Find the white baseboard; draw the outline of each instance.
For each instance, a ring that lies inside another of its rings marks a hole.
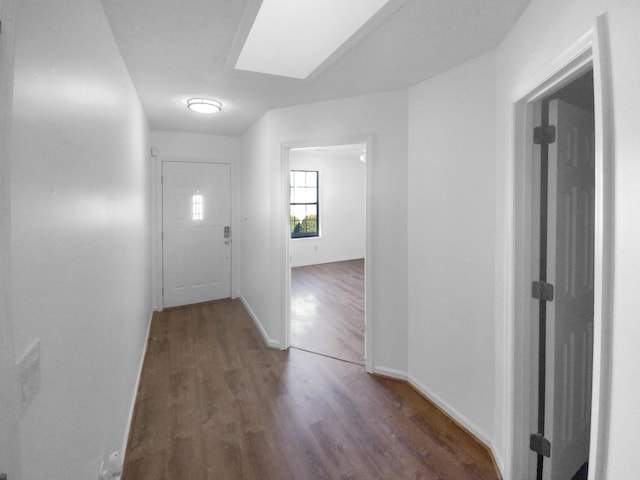
[[[407,381],[408,377],[406,372],[395,369],[387,368],[388,367],[373,366],[372,373],[383,376],[388,377],[399,380]]]
[[[414,377],[409,374],[408,382],[410,385],[424,395],[440,408],[463,427],[471,433],[479,440],[489,447],[490,441],[484,433],[472,422],[466,417],[423,384]]]
[[[138,371],[131,402],[128,419],[121,451],[120,456],[123,466],[125,459],[130,431],[133,418],[136,400],[144,362],[146,356],[147,348],[149,341],[150,328],[155,310],[152,310],[148,321],[144,345],[138,369]]]
[[[257,316],[248,303],[244,296],[242,294],[237,298],[239,298],[243,306],[252,320],[256,328],[261,335],[264,343],[268,348],[277,349],[282,349],[281,343],[277,341],[270,338]]]
[[[504,464],[498,461],[492,442],[478,427],[465,416],[447,402],[437,395],[414,377],[409,375],[407,383],[431,401],[456,422],[483,443],[489,451],[495,467],[501,478],[505,478],[503,470]]]
[[[503,480],[509,477],[505,475],[505,465],[504,460],[501,455],[497,454],[500,452],[496,449],[495,449],[491,442],[486,444],[491,451],[496,468],[500,475]]]

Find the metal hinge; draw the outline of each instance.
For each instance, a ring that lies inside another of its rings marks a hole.
[[[551,445],[550,441],[545,438],[542,434],[536,433],[538,434],[530,434],[530,450],[531,450],[539,455],[550,457],[551,453]]]
[[[556,127],[552,125],[547,126],[539,126],[534,128],[534,144],[538,145],[545,144],[553,144],[556,140]]]
[[[554,287],[552,284],[541,281],[533,281],[532,284],[532,296],[533,298],[545,301],[553,301],[554,295]]]

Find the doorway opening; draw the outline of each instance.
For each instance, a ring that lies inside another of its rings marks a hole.
[[[532,251],[531,262],[532,282],[530,356],[529,369],[533,378],[530,417],[535,427],[529,437],[529,448],[536,457],[535,478],[539,480],[571,479],[582,480],[587,478],[590,442],[591,394],[593,362],[595,193],[595,133],[593,71],[589,70],[558,90],[534,103],[533,158],[531,236]]]
[[[604,470],[608,415],[611,329],[609,323],[612,301],[611,281],[613,242],[612,216],[613,188],[611,101],[605,30],[598,24],[596,30],[590,32],[552,63],[550,68],[514,106],[515,135],[514,192],[514,297],[513,352],[514,370],[512,475],[516,478],[578,480],[598,477]]]
[[[289,343],[291,347],[358,364],[365,365],[365,282],[366,231],[366,142],[306,147],[293,147],[288,150],[289,210],[289,236],[287,240],[289,253]]]

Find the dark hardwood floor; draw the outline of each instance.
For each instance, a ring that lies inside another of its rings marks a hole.
[[[165,311],[154,315],[125,460],[123,480],[286,479],[306,480],[325,479],[498,479],[486,448],[404,383],[365,374],[362,366],[298,350],[280,351],[266,348],[240,302],[229,300]]]
[[[364,365],[364,259],[355,260],[291,268],[291,346]]]

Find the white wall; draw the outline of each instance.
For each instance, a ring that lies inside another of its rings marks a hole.
[[[96,479],[101,462],[110,452],[122,450],[151,313],[149,233],[150,162],[148,124],[98,0],[70,0],[63,2],[20,0],[17,8],[12,176],[12,297],[16,356],[20,356],[38,338],[41,343],[41,389],[19,422],[23,479]]]
[[[409,275],[409,380],[436,401],[481,439],[490,444],[493,440],[494,338],[494,263],[493,256],[495,225],[494,208],[495,200],[495,57],[492,52],[409,89],[408,245]]]
[[[637,380],[640,376],[637,347],[640,342],[639,303],[637,293],[640,289],[640,249],[640,224],[637,211],[640,206],[640,168],[637,160],[640,156],[640,137],[638,133],[638,108],[640,104],[640,65],[637,54],[640,44],[638,29],[640,22],[640,4],[634,0],[534,0],[497,50],[498,85],[497,90],[498,136],[496,198],[497,228],[496,257],[496,335],[497,385],[495,406],[496,416],[496,439],[494,445],[507,480],[511,477],[511,459],[514,455],[509,444],[511,437],[510,400],[513,384],[509,367],[513,361],[512,321],[513,306],[508,295],[512,279],[513,205],[511,189],[513,185],[513,104],[545,78],[549,67],[587,31],[596,26],[596,17],[605,13],[604,24],[610,32],[615,158],[607,160],[615,164],[615,245],[613,317],[604,319],[613,326],[612,350],[611,406],[601,414],[610,417],[610,430],[602,442],[608,453],[605,471],[595,471],[596,478],[631,478],[637,469],[635,457],[640,447],[640,439],[636,433],[640,428],[640,385]]]
[[[275,348],[284,348],[282,334],[278,332],[278,325],[275,311],[278,307],[280,299],[277,295],[284,296],[284,292],[271,280],[271,276],[280,269],[278,263],[272,252],[273,233],[275,218],[271,218],[271,203],[279,198],[276,191],[272,191],[271,178],[271,169],[278,170],[279,162],[275,159],[271,160],[269,156],[271,141],[270,137],[272,113],[268,112],[241,137],[240,184],[242,189],[240,194],[241,200],[239,205],[241,218],[240,232],[241,246],[241,298],[267,344]]]
[[[405,376],[407,367],[407,259],[406,254],[407,210],[406,197],[407,175],[407,91],[391,92],[286,108],[269,112],[242,137],[241,182],[243,186],[243,256],[242,295],[274,346],[286,343],[284,323],[286,304],[285,292],[286,270],[285,246],[288,241],[288,196],[284,190],[285,174],[281,160],[283,145],[355,143],[373,135],[372,149],[367,151],[367,190],[371,233],[367,253],[367,274],[373,280],[367,293],[371,306],[367,313],[373,329],[370,340],[374,349],[373,368],[382,373]]]
[[[157,149],[159,156],[164,158],[177,159],[194,159],[211,161],[219,163],[235,163],[238,159],[240,151],[240,141],[239,137],[178,132],[151,131],[151,143],[153,148]]]
[[[162,304],[161,292],[162,284],[162,256],[161,245],[162,217],[162,194],[160,182],[161,169],[160,162],[167,161],[208,162],[230,164],[231,172],[231,188],[232,267],[231,274],[232,278],[231,293],[233,299],[239,295],[240,283],[240,252],[239,227],[239,193],[237,165],[240,154],[240,139],[237,137],[179,132],[151,131],[151,145],[154,153],[152,194],[153,200],[153,235],[152,240],[154,309],[159,310]]]
[[[356,151],[327,151],[291,150],[289,160],[290,170],[312,170],[319,171],[320,236],[316,237],[292,239],[290,243],[291,267],[302,266],[364,258],[365,248],[366,165],[360,159],[360,153]]]

